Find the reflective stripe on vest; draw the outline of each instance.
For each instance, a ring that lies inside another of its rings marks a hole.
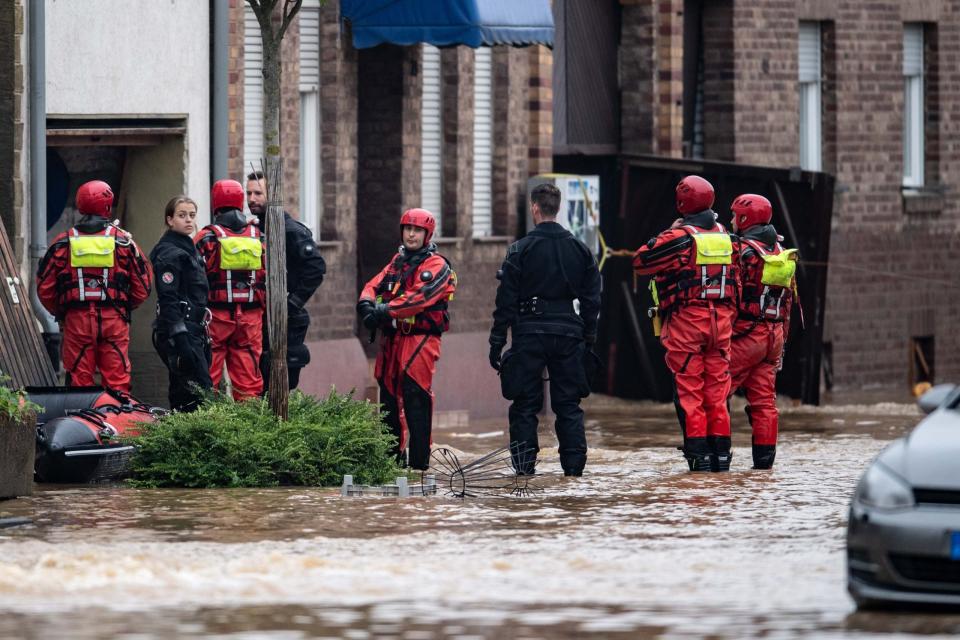
[[[69,243],[71,267],[77,269],[77,282],[79,290],[79,301],[84,302],[91,300],[106,300],[110,269],[115,266],[115,238],[112,234],[115,230],[114,225],[107,225],[103,235],[81,235],[78,229],[74,227],[68,237]],[[88,290],[85,279],[83,267],[102,267],[102,280],[97,283]]]

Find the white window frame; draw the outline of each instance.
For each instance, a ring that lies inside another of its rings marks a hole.
[[[244,1],[244,37],[243,104],[244,110],[243,175],[250,173],[252,169],[261,170],[261,162],[264,157],[263,130],[264,92],[262,70],[263,63],[262,42],[259,23],[251,7]]]
[[[493,53],[490,47],[481,46],[475,50],[474,97],[474,138],[473,161],[473,212],[472,233],[474,237],[492,236],[492,208],[493,132]]]
[[[421,197],[420,206],[434,214],[436,221],[435,237],[442,235],[443,219],[442,203],[443,189],[443,117],[441,55],[440,49],[432,45],[423,44],[421,66],[422,74],[421,119]]]
[[[300,171],[299,200],[300,221],[310,229],[315,238],[319,238],[319,231],[322,203],[322,197],[320,125],[321,115],[319,94],[320,84],[320,0],[304,0],[299,15],[300,80],[299,84],[300,100]]]
[[[925,142],[924,137],[924,36],[922,23],[904,23],[903,52],[904,98],[903,143],[903,186],[910,188],[922,187],[924,183]]]
[[[819,172],[822,168],[822,85],[821,81],[822,69],[821,53],[822,41],[821,22],[801,21],[799,25],[798,52],[799,109],[800,113],[799,124],[799,157],[801,169]]]

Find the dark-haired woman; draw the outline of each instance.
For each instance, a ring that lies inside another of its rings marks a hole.
[[[212,385],[209,373],[210,353],[207,331],[207,308],[208,286],[204,263],[193,242],[192,235],[197,229],[197,204],[187,196],[181,195],[170,199],[165,208],[165,222],[168,229],[149,255],[157,278],[157,317],[154,327],[154,345],[169,371],[169,398],[171,409],[182,411],[193,411],[200,402],[203,390],[210,389]]]

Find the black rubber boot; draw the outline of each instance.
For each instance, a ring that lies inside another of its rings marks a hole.
[[[711,455],[706,438],[687,438],[685,444],[683,454],[687,461],[689,470],[693,472],[707,472],[711,470]]]
[[[772,468],[776,454],[776,445],[759,445],[753,444],[752,451],[754,469],[768,469]]]
[[[731,445],[731,438],[723,436],[709,436],[711,455],[711,471],[716,472],[729,472],[732,458]]]

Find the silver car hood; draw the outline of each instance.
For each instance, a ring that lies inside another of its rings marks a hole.
[[[911,433],[904,439],[891,444],[878,458],[883,464],[906,480],[913,487],[937,489],[960,490],[960,411],[941,409],[932,413],[919,423]]]

